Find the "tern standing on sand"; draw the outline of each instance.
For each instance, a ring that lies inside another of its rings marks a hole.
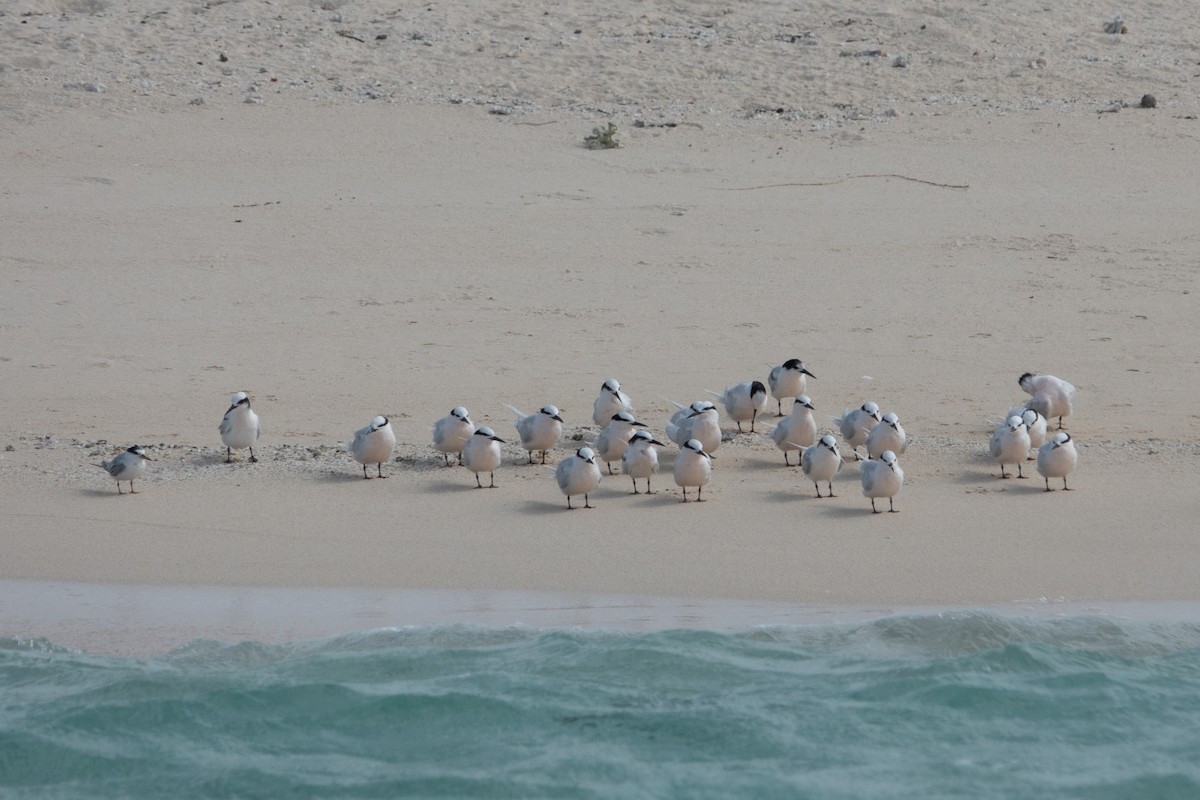
[[[608,424],[596,439],[594,448],[598,458],[607,464],[609,475],[613,474],[612,462],[621,460],[628,446],[630,438],[636,427],[646,427],[644,423],[638,422],[630,412],[620,412],[612,417]]]
[[[583,447],[578,450],[574,456],[565,459],[558,464],[555,470],[555,475],[558,486],[567,499],[567,508],[572,510],[571,497],[581,495],[585,498],[584,508],[595,508],[589,504],[588,495],[598,487],[602,476],[599,466],[595,462],[595,453],[590,447]]]
[[[712,456],[705,451],[700,441],[696,439],[690,439],[685,444],[676,458],[673,470],[674,481],[683,491],[683,502],[687,502],[687,488],[694,485],[697,489],[697,502],[703,502],[702,495],[702,487],[709,483],[712,471]]]
[[[782,399],[797,398],[806,392],[806,376],[816,378],[807,369],[803,361],[799,359],[792,358],[779,365],[772,368],[768,377],[768,385],[771,396],[777,400],[778,416],[783,416],[782,409]]]
[[[852,411],[847,409],[840,418],[832,418],[839,426],[840,431],[846,442],[851,448],[856,460],[860,460],[857,448],[865,443],[868,435],[879,423],[881,419],[879,407],[874,401],[867,401],[860,407]]]
[[[742,433],[741,422],[750,421],[750,432],[754,432],[757,415],[765,410],[767,399],[767,389],[760,381],[744,381],[724,389],[723,394],[709,392],[715,397],[721,400],[726,410],[727,414],[737,425],[738,432]]]
[[[868,458],[879,459],[884,451],[890,450],[897,454],[903,454],[907,445],[907,438],[906,433],[896,414],[892,412],[884,414],[879,424],[874,427],[867,436],[865,443],[868,451]]]
[[[501,464],[502,454],[500,446],[505,441],[495,435],[494,431],[490,427],[484,426],[478,428],[465,444],[462,452],[464,465],[476,475],[478,488],[495,488],[494,477],[494,470]],[[480,474],[485,471],[489,473],[490,482],[487,487],[483,486],[480,479]]]
[[[373,463],[377,464],[377,477],[386,478],[382,473],[382,463],[390,458],[396,442],[394,432],[388,419],[382,415],[375,417],[369,425],[357,431],[349,445],[349,449],[355,461],[363,465],[363,477],[368,480],[367,465]]]
[[[1007,478],[1011,476],[1005,471],[1005,464],[1014,463],[1018,468],[1018,478],[1024,478],[1021,469],[1021,463],[1027,458],[1030,448],[1030,440],[1024,421],[1020,416],[1012,415],[1004,424],[995,431],[989,443],[989,451],[992,457],[1001,463],[1001,478]]]
[[[829,435],[823,435],[816,445],[804,449],[801,459],[802,471],[814,484],[818,498],[822,498],[819,485],[819,481],[826,481],[828,485],[828,497],[834,497],[831,480],[833,476],[841,470],[844,462],[833,436]]]
[[[438,420],[432,428],[434,448],[444,455],[445,465],[450,467],[449,454],[457,454],[458,463],[462,465],[462,449],[467,440],[475,432],[475,426],[469,418],[469,412],[465,407],[457,406],[445,417]]]
[[[545,405],[535,414],[525,414],[512,406],[506,406],[518,416],[513,425],[517,430],[523,447],[528,451],[529,463],[533,464],[533,452],[541,451],[541,463],[545,464],[547,451],[555,446],[562,436],[563,422],[557,407],[553,405]]]
[[[623,411],[633,413],[633,405],[631,399],[621,389],[620,383],[615,379],[610,378],[603,383],[598,396],[594,402],[593,421],[598,426],[605,426],[614,415]]]
[[[138,445],[133,445],[110,460],[106,459],[96,466],[105,470],[117,483],[118,493],[123,494],[121,487],[121,481],[129,481],[131,494],[136,493],[133,487],[133,480],[142,478],[145,473],[145,463],[152,460],[145,453],[144,448]]]
[[[1070,435],[1064,431],[1057,432],[1052,440],[1044,443],[1038,451],[1036,468],[1046,481],[1046,492],[1054,491],[1049,484],[1049,478],[1063,478],[1063,491],[1070,491],[1066,479],[1076,466],[1078,457],[1074,442]]]
[[[637,430],[633,434],[624,453],[621,458],[623,472],[631,477],[634,489],[633,493],[638,495],[637,481],[644,478],[646,482],[646,494],[655,494],[650,488],[650,476],[657,471],[659,461],[656,447],[664,445],[646,430]]]
[[[886,497],[889,501],[889,512],[897,513],[894,508],[893,499],[901,490],[904,480],[904,474],[898,463],[896,455],[891,451],[885,451],[879,460],[868,460],[862,463],[860,479],[864,496],[870,498],[873,513],[880,513],[875,507],[875,499]]]
[[[777,447],[785,454],[785,465],[791,466],[788,453],[792,451],[801,451],[815,444],[817,428],[813,413],[814,407],[810,399],[802,394],[795,399],[789,416],[773,429],[770,434]]]
[[[1063,428],[1063,418],[1073,413],[1073,404],[1076,394],[1076,387],[1068,382],[1051,375],[1041,375],[1026,372],[1017,379],[1022,389],[1032,396],[1026,406],[1036,410],[1048,419],[1058,416],[1058,430]]]
[[[714,454],[721,442],[721,434],[718,412],[714,404],[708,401],[697,401],[688,406],[676,405],[679,410],[666,423],[666,431],[669,438],[680,447],[684,447],[689,439],[696,439],[700,441],[704,450]]]
[[[225,463],[232,463],[231,449],[249,449],[249,461],[254,463],[258,460],[254,455],[253,446],[262,433],[258,416],[251,408],[250,400],[245,392],[237,392],[232,397],[230,407],[225,413],[219,428],[220,437],[227,448],[227,458]]]

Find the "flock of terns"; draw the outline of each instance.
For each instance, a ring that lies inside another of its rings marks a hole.
[[[771,369],[766,385],[757,380],[745,381],[713,394],[740,432],[745,421],[752,432],[771,395],[781,417],[783,400],[793,400],[791,412],[769,432],[790,467],[790,453],[799,452],[798,465],[815,486],[817,498],[834,497],[832,481],[845,462],[834,435],[819,436],[811,399],[805,394],[809,377],[815,377],[800,359],[791,359]],[[633,482],[633,494],[640,494],[638,480],[645,480],[645,493],[652,494],[650,479],[659,469],[658,447],[665,446],[634,416],[632,401],[614,378],[604,381],[593,405],[593,422],[602,429],[594,441],[560,462],[555,469],[557,485],[566,498],[568,508],[593,508],[588,498],[602,480],[602,462],[611,476],[615,462]],[[989,446],[990,456],[1000,463],[1001,478],[1010,478],[1005,466],[1015,464],[1018,478],[1023,478],[1022,462],[1033,459],[1050,492],[1050,478],[1062,479],[1064,491],[1077,461],[1077,448],[1061,422],[1072,413],[1076,388],[1068,382],[1050,375],[1024,373],[1017,382],[1031,396],[1025,405],[1010,409],[1004,422],[997,424]],[[870,401],[833,419],[860,468],[862,492],[877,514],[876,499],[887,498],[890,512],[905,480],[897,457],[907,448],[908,437],[895,412],[881,413],[877,403]],[[680,448],[673,465],[673,478],[688,503],[688,489],[695,488],[695,501],[702,502],[702,488],[711,481],[714,455],[723,440],[717,405],[703,399],[678,408],[665,425],[667,437]],[[433,445],[449,467],[451,455],[475,474],[478,489],[495,487],[494,472],[501,464],[503,440],[488,426],[475,427],[465,407],[458,406],[432,426]],[[555,447],[563,435],[563,420],[556,406],[547,405],[530,415],[508,406],[516,416],[514,426],[531,464],[537,452],[545,465],[547,451]],[[257,462],[253,449],[262,428],[245,392],[237,392],[218,426],[230,463],[233,450],[249,450],[249,461]],[[368,466],[374,464],[379,478],[397,442],[388,418],[379,415],[355,433],[347,448],[368,479]],[[144,477],[148,457],[143,447],[135,445],[98,465],[120,484]],[[1049,436],[1048,419],[1058,417],[1058,431]],[[572,497],[583,496],[583,506],[572,505]],[[820,482],[825,482],[828,492],[822,495]],[[480,476],[490,475],[485,487]]]

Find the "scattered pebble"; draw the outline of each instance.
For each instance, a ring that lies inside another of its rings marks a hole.
[[[1146,94],[1142,96],[1139,104],[1141,108],[1156,108],[1157,104],[1156,98],[1151,94]]]

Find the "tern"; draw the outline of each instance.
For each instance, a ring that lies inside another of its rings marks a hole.
[[[673,470],[674,481],[683,489],[683,502],[687,503],[687,488],[694,485],[697,489],[697,502],[703,502],[702,495],[702,486],[708,484],[711,477],[713,456],[705,451],[700,441],[696,439],[690,439],[685,444],[676,458]]]
[[[602,477],[601,471],[595,460],[595,452],[589,447],[583,447],[576,451],[575,455],[560,462],[555,469],[555,475],[559,488],[567,498],[567,507],[572,510],[571,497],[583,494],[585,500],[584,508],[595,508],[589,504],[588,495],[598,487]]]
[[[864,497],[870,498],[873,513],[880,513],[875,507],[875,499],[886,497],[889,501],[889,512],[897,513],[894,508],[893,499],[900,491],[903,485],[904,474],[898,463],[896,455],[890,450],[884,452],[879,460],[870,459],[861,464],[861,483]]]
[[[446,466],[450,466],[449,454],[457,454],[458,463],[462,465],[462,450],[465,443],[475,431],[475,426],[469,418],[469,411],[464,407],[458,406],[450,411],[448,415],[438,420],[432,428],[434,448],[443,454]]]
[[[232,397],[230,407],[225,413],[219,427],[220,436],[227,449],[227,458],[225,463],[232,463],[231,449],[249,449],[249,461],[255,464],[258,460],[253,453],[253,446],[261,434],[261,428],[258,416],[251,408],[250,400],[245,392],[237,392]]]
[[[121,481],[129,481],[131,494],[136,492],[133,487],[133,481],[144,476],[146,468],[146,462],[154,460],[147,456],[143,447],[138,445],[133,445],[113,458],[104,460],[99,464],[95,465],[105,470],[117,483],[118,493],[123,494],[121,487]]]
[[[355,432],[354,438],[349,445],[349,449],[355,461],[363,465],[363,477],[368,480],[367,465],[374,462],[377,466],[377,475],[381,478],[387,478],[382,473],[382,463],[390,458],[396,442],[394,432],[388,419],[383,415],[375,417],[371,423]]]
[[[783,416],[782,409],[782,399],[798,397],[805,394],[807,377],[815,377],[806,367],[803,361],[799,359],[793,358],[771,369],[768,378],[768,385],[771,396],[777,400],[778,416]]]

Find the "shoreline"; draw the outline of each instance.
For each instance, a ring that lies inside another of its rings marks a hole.
[[[38,640],[99,656],[146,658],[160,656],[197,641],[274,644],[320,640],[375,630],[466,625],[487,628],[519,627],[540,630],[586,630],[636,634],[685,629],[732,633],[774,627],[865,624],[886,617],[984,613],[1007,618],[1046,620],[1096,616],[1143,623],[1200,623],[1200,602],[1073,602],[1042,599],[996,604],[950,606],[880,604],[832,605],[594,593],[377,589],[116,585],[106,584],[0,580],[0,636],[29,643]]]

